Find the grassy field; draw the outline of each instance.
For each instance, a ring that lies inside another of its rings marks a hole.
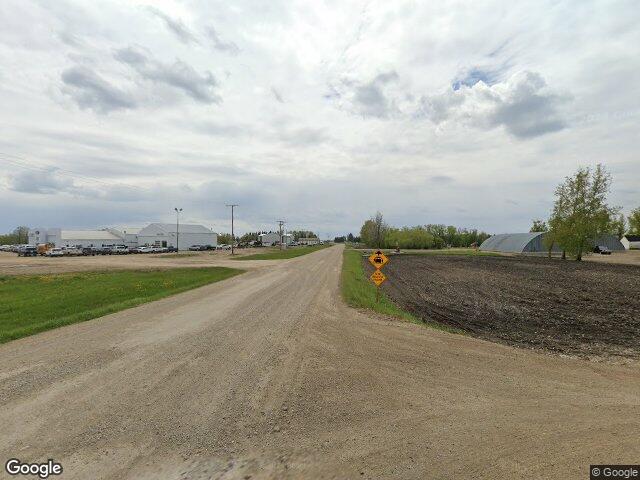
[[[294,247],[283,250],[270,250],[263,253],[234,257],[234,260],[267,260],[288,259],[297,257],[308,254],[321,249],[329,247],[331,245],[321,245],[317,246]]]
[[[95,272],[43,275],[8,276],[0,277],[0,343],[26,336],[57,327],[98,317],[214,282],[220,281],[242,273],[243,270],[219,267],[142,271]]]
[[[365,270],[363,266],[362,255],[362,251],[347,248],[344,252],[344,256],[341,277],[341,290],[344,301],[350,306],[358,308],[367,308],[377,312],[401,318],[416,323],[428,326],[437,329],[457,333],[462,333],[458,330],[447,326],[429,322],[424,322],[411,314],[397,307],[381,290],[380,295],[380,301],[376,303],[376,288],[369,278],[369,274]]]

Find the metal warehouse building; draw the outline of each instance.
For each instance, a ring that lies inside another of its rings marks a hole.
[[[480,247],[480,251],[491,251],[509,253],[547,253],[548,249],[545,245],[544,239],[548,232],[535,232],[531,233],[523,233],[503,234],[493,235],[483,242]],[[625,249],[623,245],[615,235],[602,235],[596,239],[595,244],[605,246],[614,251],[620,251]],[[560,253],[561,249],[555,244],[551,252]]]
[[[47,228],[37,228],[29,231],[29,244],[34,245],[45,243],[50,243],[58,247],[67,246],[90,247],[102,247],[108,245],[119,244],[123,242],[123,239],[113,231],[105,229],[103,230],[68,230],[57,228],[45,229]]]
[[[131,247],[146,245],[167,247],[171,246],[175,247],[178,239],[176,233],[176,224],[169,224],[153,223],[143,228],[126,227],[97,230],[67,230],[59,228],[36,228],[29,231],[29,244],[33,245],[49,243],[58,247],[67,246],[90,247],[101,247],[111,245],[124,245]],[[217,246],[217,234],[202,225],[181,224],[179,228],[179,244],[180,250],[186,250],[193,245],[206,245]]]
[[[217,246],[217,234],[202,225],[190,224],[180,224],[177,236],[177,224],[152,223],[142,229],[137,233],[138,245],[155,245],[165,247],[176,247],[179,241],[179,250],[187,250],[190,246],[197,245],[204,245]]]

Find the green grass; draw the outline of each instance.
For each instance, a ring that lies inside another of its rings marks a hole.
[[[433,322],[425,322],[408,312],[401,309],[386,296],[381,289],[380,294],[380,301],[376,303],[376,287],[369,278],[369,273],[364,269],[362,252],[354,249],[344,249],[343,264],[341,278],[341,290],[344,301],[349,305],[353,307],[370,309],[383,314],[389,315],[429,327],[454,333],[463,333],[460,330]]]
[[[204,285],[229,278],[243,272],[243,270],[218,267],[139,271],[91,272],[45,275],[0,276],[0,343],[26,336],[65,325],[95,318]]]
[[[234,260],[267,260],[288,259],[298,257],[304,255],[329,247],[331,245],[320,245],[318,246],[292,247],[284,250],[271,250],[264,253],[255,254],[243,256],[234,257]]]

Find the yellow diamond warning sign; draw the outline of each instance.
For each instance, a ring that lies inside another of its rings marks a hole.
[[[386,282],[386,277],[380,270],[376,270],[370,277],[372,281],[377,285],[375,286],[380,286],[385,280]]]
[[[379,269],[385,265],[389,260],[387,256],[385,256],[383,252],[379,250],[377,250],[369,256],[369,260],[372,265],[377,269]]]

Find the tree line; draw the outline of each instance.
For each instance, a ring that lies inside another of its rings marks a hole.
[[[585,253],[592,250],[598,237],[605,234],[613,234],[620,238],[627,234],[640,234],[640,207],[633,210],[627,218],[621,213],[621,207],[610,206],[606,201],[611,185],[611,174],[599,163],[593,170],[587,167],[579,168],[575,174],[566,178],[555,190],[555,203],[548,221],[534,220],[530,232],[548,232],[544,240],[550,256],[554,246],[561,249],[563,259],[568,255],[580,261]]]
[[[476,229],[459,228],[454,226],[447,226],[443,224],[431,224],[398,228],[390,226],[385,222],[381,213],[377,212],[375,216],[366,221],[360,231],[360,239],[367,247],[376,248],[430,249],[439,249],[447,247],[470,247],[474,245],[479,245],[491,235]]]
[[[28,243],[28,236],[29,228],[25,226],[18,226],[8,234],[4,235],[0,235],[0,245],[11,245],[24,244]]]
[[[355,236],[351,233],[347,234],[349,235],[343,236],[337,236],[334,238],[334,242],[337,243],[343,243],[347,242],[352,243],[359,243],[361,242],[361,238],[359,236]]]

